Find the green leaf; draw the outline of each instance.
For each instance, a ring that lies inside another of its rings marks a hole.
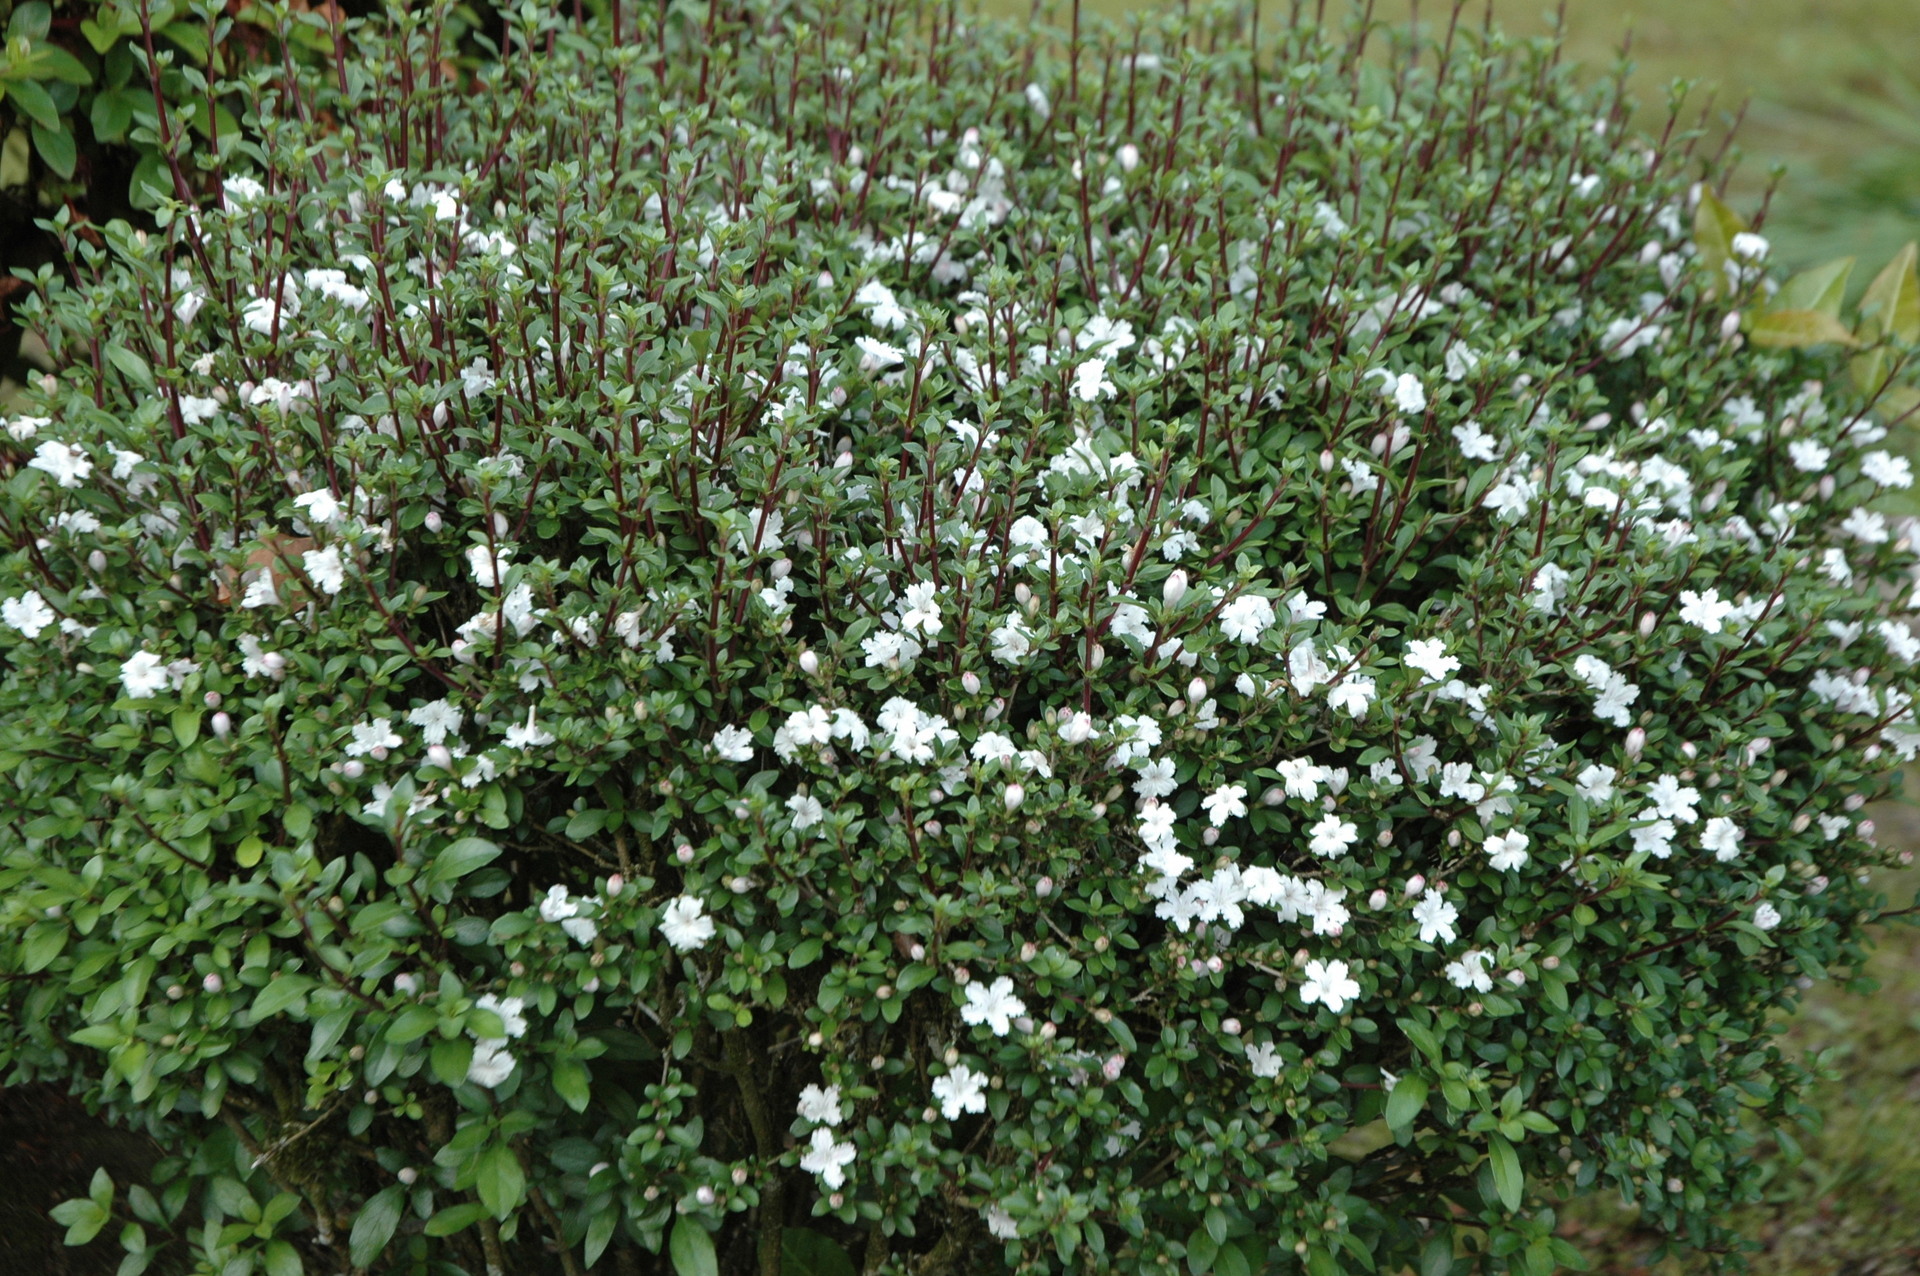
[[[433,1074],[441,1083],[450,1087],[463,1084],[468,1074],[474,1049],[473,1043],[464,1036],[437,1041],[432,1048],[430,1061]]]
[[[856,1268],[844,1249],[836,1242],[820,1232],[804,1227],[786,1227],[782,1233],[782,1257],[781,1276],[856,1276]]]
[[[70,131],[63,125],[56,129],[47,129],[36,123],[30,128],[37,150],[50,169],[62,178],[72,179],[76,168],[77,154],[75,141]]]
[[[489,841],[474,836],[458,840],[445,847],[435,858],[428,871],[428,881],[433,884],[450,883],[479,869],[499,856],[502,849]]]
[[[111,1219],[111,1214],[90,1200],[74,1199],[57,1204],[49,1213],[55,1222],[65,1225],[68,1229],[63,1242],[68,1246],[84,1245],[93,1239]]]
[[[185,22],[176,22],[159,29],[156,34],[165,37],[187,54],[195,63],[204,65],[208,58],[209,44],[206,32],[199,26]]]
[[[590,1074],[586,1065],[578,1060],[564,1057],[554,1060],[552,1080],[554,1090],[575,1112],[584,1112],[590,1100]]]
[[[475,1186],[483,1204],[496,1219],[503,1219],[522,1202],[525,1192],[525,1176],[518,1157],[506,1143],[495,1143],[481,1156],[476,1174]]]
[[[300,1255],[289,1242],[276,1238],[268,1243],[265,1254],[265,1265],[268,1276],[302,1276],[304,1269]]]
[[[105,55],[121,38],[121,33],[117,25],[104,25],[95,21],[91,18],[84,18],[80,23],[80,31],[97,54]]]
[[[1509,1212],[1517,1212],[1522,1202],[1524,1186],[1524,1175],[1516,1152],[1511,1143],[1501,1134],[1494,1133],[1489,1136],[1489,1156],[1496,1192]]]
[[[177,743],[184,748],[193,744],[198,737],[202,715],[199,709],[189,706],[182,706],[173,710],[170,715],[170,725]]]
[[[133,119],[133,94],[131,90],[117,89],[102,92],[94,96],[90,112],[90,120],[96,142],[113,143],[122,140]]]
[[[129,186],[129,200],[138,208],[153,209],[176,194],[170,172],[163,157],[155,152],[143,156],[136,165]]]
[[[389,1043],[396,1045],[404,1045],[420,1039],[433,1030],[438,1022],[438,1012],[432,1007],[421,1005],[409,1006],[398,1015],[388,1028],[386,1036]]]
[[[1197,1228],[1189,1237],[1186,1244],[1186,1266],[1191,1276],[1203,1276],[1211,1271],[1220,1246],[1208,1232]]]
[[[1783,284],[1769,305],[1768,310],[1805,310],[1824,314],[1838,321],[1848,281],[1856,263],[1856,257],[1845,257],[1798,273]]]
[[[43,80],[54,80],[85,87],[93,82],[93,75],[84,64],[65,49],[49,44],[36,49],[34,55],[37,64],[35,78]]]
[[[62,923],[43,921],[34,924],[27,932],[22,948],[22,973],[30,974],[43,970],[52,963],[64,949],[68,939],[68,927]]]
[[[1427,1081],[1422,1077],[1415,1075],[1402,1076],[1388,1096],[1385,1113],[1385,1117],[1389,1127],[1397,1132],[1409,1127],[1416,1117],[1423,1111],[1429,1088]]]
[[[670,1238],[670,1256],[676,1276],[718,1276],[719,1271],[715,1247],[709,1234],[699,1222],[690,1216],[681,1215],[676,1222]]]
[[[244,868],[250,868],[258,864],[264,855],[265,842],[256,835],[250,835],[239,843],[235,850],[235,863]]]
[[[584,1243],[584,1256],[586,1265],[591,1268],[601,1257],[612,1238],[620,1219],[619,1206],[611,1202],[594,1213],[589,1223]]]
[[[54,101],[46,89],[31,80],[21,79],[10,79],[6,84],[9,100],[15,103],[34,122],[49,130],[59,129],[61,125],[60,114]]]
[[[1708,293],[1719,293],[1726,288],[1725,266],[1732,258],[1732,238],[1747,229],[1747,222],[1703,186],[1694,221],[1694,240],[1702,266],[1709,276]]]
[[[1819,311],[1800,309],[1764,311],[1748,321],[1748,338],[1755,346],[1767,348],[1804,348],[1829,343],[1856,346],[1860,344],[1849,330],[1837,318]]]
[[[35,44],[46,39],[51,26],[51,6],[44,0],[28,0],[14,9],[6,31],[6,40],[22,39]]]
[[[306,975],[290,974],[268,983],[255,997],[251,1009],[253,1023],[258,1023],[282,1011],[301,1003],[314,984],[314,980]]]
[[[454,1234],[488,1215],[485,1205],[470,1202],[449,1207],[435,1214],[424,1226],[424,1233],[430,1237],[439,1237]]]
[[[1908,344],[1920,343],[1920,245],[1909,241],[1867,287],[1859,306],[1860,334],[1864,341],[1871,343],[1888,336]]]

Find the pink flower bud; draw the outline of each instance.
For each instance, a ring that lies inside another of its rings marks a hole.
[[[1369,908],[1377,911],[1386,907],[1388,900],[1387,892],[1382,889],[1376,889],[1370,895],[1368,901]]]
[[[1229,1017],[1221,1022],[1221,1031],[1230,1036],[1238,1036],[1242,1029],[1241,1021],[1236,1018]]]
[[[232,721],[230,715],[222,711],[214,714],[211,720],[211,728],[216,738],[225,739],[232,733]]]
[[[340,767],[340,771],[347,778],[351,780],[357,780],[365,774],[365,766],[359,759],[350,759]]]
[[[610,897],[616,897],[622,893],[625,883],[623,875],[615,872],[609,878],[607,884],[607,892]]]
[[[203,990],[210,994],[218,994],[224,989],[224,981],[218,973],[209,973],[204,976],[202,983]]]
[[[1628,732],[1625,743],[1625,752],[1629,758],[1635,760],[1639,759],[1644,750],[1646,742],[1646,733],[1644,729],[1639,727],[1635,727]]]
[[[1187,699],[1196,706],[1205,700],[1209,688],[1204,680],[1196,676],[1189,683],[1186,691]]]
[[[964,691],[970,696],[979,694],[982,686],[981,680],[975,672],[968,670],[962,674],[961,682]]]
[[[676,848],[675,857],[680,864],[690,864],[694,858],[694,850],[689,844],[683,843]]]
[[[221,694],[216,691],[208,691],[202,696],[205,707],[212,709],[218,709],[223,701]]]
[[[1426,889],[1426,882],[1423,875],[1417,874],[1407,880],[1404,889],[1405,896],[1411,898],[1420,894]]]
[[[1169,608],[1177,606],[1184,598],[1188,589],[1188,576],[1184,569],[1174,569],[1163,583],[1162,594],[1163,604]]]
[[[1102,1065],[1103,1076],[1109,1081],[1116,1081],[1123,1072],[1126,1060],[1124,1055],[1114,1054],[1106,1059]]]
[[[430,533],[437,533],[441,531],[444,525],[442,517],[437,511],[428,511],[423,520],[423,524]]]
[[[1053,893],[1054,887],[1053,879],[1049,876],[1044,876],[1035,884],[1035,895],[1040,898],[1047,898]]]
[[[1216,955],[1207,960],[1207,969],[1212,973],[1218,974],[1222,972],[1224,968],[1224,962],[1222,958]]]

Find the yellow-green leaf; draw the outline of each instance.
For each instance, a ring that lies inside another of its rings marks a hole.
[[[1909,241],[1868,286],[1860,305],[1860,333],[1863,340],[1871,344],[1889,335],[1908,345],[1920,341],[1920,274],[1916,268],[1920,261],[1920,245]]]
[[[1860,344],[1853,335],[1837,318],[1819,311],[1798,309],[1764,311],[1750,321],[1747,334],[1754,345],[1767,348],[1802,348],[1831,343],[1853,346]]]
[[[1769,305],[1769,310],[1806,310],[1828,315],[1838,321],[1848,281],[1856,263],[1856,257],[1845,257],[1798,273],[1784,283]]]
[[[1732,238],[1747,229],[1746,221],[1703,186],[1694,221],[1694,241],[1704,268],[1710,276],[1709,290],[1715,292],[1722,290],[1725,283],[1725,267],[1732,258]]]

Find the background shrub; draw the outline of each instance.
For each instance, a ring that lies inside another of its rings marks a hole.
[[[0,754],[15,814],[0,871],[7,1079],[62,1079],[180,1155],[61,1209],[77,1240],[122,1223],[134,1269],[172,1249],[203,1270],[577,1268],[780,1271],[1549,1269],[1575,1256],[1551,1234],[1557,1193],[1603,1183],[1695,1243],[1723,1245],[1714,1213],[1755,1190],[1754,1131],[1795,1117],[1804,1073],[1770,1039],[1799,979],[1853,968],[1881,854],[1855,812],[1913,749],[1909,535],[1867,506],[1911,475],[1883,446],[1920,320],[1912,252],[1880,273],[1849,320],[1833,271],[1769,283],[1764,240],[1699,184],[1683,137],[1635,138],[1618,97],[1575,92],[1547,46],[1461,32],[1380,62],[1303,24],[1254,37],[1229,15],[1068,32],[1058,48],[942,10],[753,4],[568,22],[524,8],[473,95],[440,73],[437,13],[350,26],[354,54],[269,90],[216,200],[87,242],[54,218],[81,285],[40,272],[24,312],[59,364],[6,430]]]

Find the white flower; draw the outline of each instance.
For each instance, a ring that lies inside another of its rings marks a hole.
[[[1485,785],[1472,778],[1473,769],[1470,763],[1445,763],[1440,768],[1439,796],[1443,797],[1455,797],[1471,803],[1479,803],[1486,795]]]
[[[1248,810],[1244,801],[1247,791],[1245,786],[1237,784],[1224,784],[1203,799],[1201,805],[1206,810],[1213,827],[1223,827],[1229,818],[1246,815]]]
[[[169,680],[165,662],[156,655],[141,649],[121,664],[119,676],[127,696],[134,699],[150,698],[167,687]]]
[[[475,999],[475,1007],[495,1014],[501,1021],[506,1038],[477,1038],[481,1040],[496,1040],[513,1039],[523,1037],[528,1027],[524,1015],[525,1001],[518,997],[501,998],[489,992]]]
[[[1016,1239],[1018,1235],[1018,1224],[1007,1211],[998,1206],[990,1206],[984,1212],[984,1218],[990,1235],[997,1239],[1007,1240]]]
[[[1527,863],[1529,857],[1526,850],[1529,840],[1527,836],[1517,831],[1511,831],[1507,833],[1486,838],[1485,846],[1491,867],[1496,871],[1503,872],[1517,870]]]
[[[1494,461],[1498,456],[1497,440],[1483,431],[1478,422],[1470,420],[1453,428],[1451,432],[1460,447],[1463,458],[1469,460]]]
[[[1701,835],[1701,849],[1712,852],[1718,862],[1729,862],[1738,857],[1745,834],[1734,821],[1727,817],[1712,817],[1706,822]]]
[[[1576,791],[1589,803],[1607,802],[1613,795],[1618,772],[1614,767],[1600,764],[1590,764],[1581,771],[1576,780]]]
[[[1010,615],[988,635],[991,644],[990,654],[996,661],[1013,667],[1024,662],[1034,649],[1031,632],[1019,615]]]
[[[1257,1077],[1269,1079],[1278,1077],[1282,1061],[1276,1046],[1269,1042],[1248,1047],[1246,1055],[1250,1072]]]
[[[1455,961],[1448,963],[1444,971],[1445,976],[1456,988],[1469,989],[1484,993],[1492,990],[1492,980],[1488,969],[1491,964],[1491,955],[1481,950],[1470,950]]]
[[[1808,473],[1822,473],[1827,469],[1831,454],[1829,449],[1814,439],[1802,439],[1789,442],[1788,451],[1790,458],[1796,469]]]
[[[1758,263],[1766,258],[1770,250],[1770,243],[1764,236],[1751,232],[1737,232],[1730,241],[1730,250],[1734,257],[1749,263]]]
[[[305,551],[302,556],[303,567],[308,577],[321,591],[330,596],[339,594],[344,586],[345,568],[341,553],[337,546],[328,546],[321,549]]]
[[[1780,912],[1772,904],[1763,902],[1756,909],[1753,916],[1753,923],[1759,930],[1770,931],[1779,925],[1782,919]]]
[[[683,952],[695,950],[705,945],[715,934],[715,924],[712,918],[704,913],[704,903],[700,898],[683,894],[667,904],[662,911],[659,923],[660,932],[676,951]]]
[[[1708,634],[1717,634],[1728,617],[1738,610],[1737,605],[1730,601],[1720,599],[1717,590],[1709,588],[1704,594],[1689,590],[1682,591],[1680,617],[1684,622],[1695,625]]]
[[[1080,362],[1074,370],[1073,394],[1083,402],[1090,403],[1101,397],[1113,397],[1117,392],[1116,387],[1107,376],[1107,360],[1096,357]]]
[[[1699,791],[1692,787],[1682,787],[1678,779],[1670,775],[1662,775],[1646,788],[1646,799],[1653,803],[1660,817],[1684,823],[1693,823],[1698,819],[1696,805],[1700,799]]]
[[[303,509],[309,522],[318,525],[330,525],[339,520],[343,512],[343,505],[329,489],[316,489],[294,498],[295,506]]]
[[[855,1160],[856,1150],[851,1142],[836,1142],[833,1130],[822,1126],[812,1132],[809,1151],[803,1155],[799,1163],[801,1169],[817,1175],[828,1188],[837,1190],[845,1184],[846,1176],[843,1167]]]
[[[797,831],[804,831],[823,822],[825,813],[822,805],[817,798],[806,795],[795,794],[787,800],[786,806],[791,815],[791,827]]]
[[[1275,620],[1276,614],[1271,601],[1262,595],[1243,594],[1229,602],[1221,611],[1218,617],[1222,633],[1230,639],[1247,644],[1257,643]]]
[[[1339,1014],[1351,1000],[1358,999],[1361,989],[1357,982],[1349,977],[1349,967],[1345,961],[1337,960],[1326,962],[1311,960],[1305,966],[1305,977],[1300,986],[1301,999],[1304,1005],[1324,1004],[1332,1013]]]
[[[1463,380],[1477,369],[1481,361],[1480,355],[1462,343],[1454,341],[1446,350],[1443,358],[1444,374],[1449,381],[1458,383]]]
[[[1312,801],[1317,797],[1320,784],[1324,783],[1328,777],[1327,769],[1306,759],[1285,759],[1276,764],[1276,769],[1284,785],[1287,795],[1305,801]]]
[[[1011,978],[1000,975],[989,987],[973,982],[965,986],[966,1003],[961,1010],[961,1018],[969,1025],[987,1025],[995,1036],[1005,1036],[1010,1031],[1012,1019],[1026,1013],[1026,1006],[1014,993]]]
[[[712,748],[720,759],[732,762],[752,761],[754,749],[752,734],[746,729],[730,724],[717,730],[712,739]]]
[[[1366,675],[1352,674],[1339,680],[1327,691],[1327,701],[1329,708],[1345,710],[1351,716],[1357,718],[1365,715],[1377,693],[1376,679]]]
[[[1427,681],[1444,681],[1462,665],[1458,658],[1446,654],[1444,641],[1437,638],[1416,640],[1409,644],[1403,660],[1406,665],[1421,672]]]
[[[459,731],[463,721],[463,712],[448,700],[444,699],[417,706],[409,712],[408,721],[421,730],[423,740],[428,746],[443,744],[448,736]]]
[[[17,630],[28,639],[36,638],[42,630],[54,623],[56,616],[38,592],[30,590],[23,595],[0,602],[0,621]]]
[[[538,911],[542,919],[550,923],[562,921],[577,915],[579,911],[579,904],[572,900],[568,888],[563,884],[553,884],[540,903]]]
[[[964,1112],[983,1113],[986,1108],[986,1076],[961,1063],[932,1082],[932,1093],[939,1102],[943,1116],[950,1121],[956,1119]]]
[[[1862,475],[1879,486],[1905,489],[1912,486],[1913,479],[1910,462],[1904,457],[1895,457],[1885,450],[1865,454],[1861,460]]]
[[[256,179],[242,175],[224,179],[222,184],[223,206],[230,201],[235,204],[245,204],[263,198],[266,192],[264,186]]]
[[[53,440],[43,440],[38,446],[29,467],[47,473],[55,479],[62,488],[78,488],[92,472],[92,463],[81,449]]]
[[[908,315],[898,303],[895,293],[877,280],[867,280],[855,294],[854,303],[867,308],[869,321],[882,328],[889,329],[899,329],[908,325]]]
[[[836,1085],[822,1086],[808,1084],[800,1093],[796,1108],[797,1115],[804,1120],[820,1125],[837,1126],[843,1119],[840,1088]]]
[[[1419,934],[1421,942],[1432,943],[1436,941],[1451,942],[1456,938],[1457,907],[1445,900],[1437,890],[1428,888],[1412,910],[1414,919],[1419,927]]]
[[[860,352],[859,366],[864,370],[874,372],[901,365],[905,362],[905,353],[900,348],[863,334],[855,337],[855,344]]]
[[[1138,777],[1132,787],[1134,792],[1141,797],[1155,799],[1167,797],[1178,787],[1175,778],[1175,764],[1171,759],[1141,760],[1137,765]]]
[[[526,723],[509,726],[504,734],[503,743],[508,748],[522,750],[543,747],[556,742],[553,734],[536,723],[536,706],[529,706]]]
[[[1329,813],[1313,826],[1309,846],[1310,852],[1323,857],[1332,857],[1346,854],[1349,848],[1359,837],[1357,825]]]
[[[1373,375],[1380,376],[1382,383],[1381,391],[1384,396],[1392,398],[1397,409],[1405,414],[1423,412],[1428,404],[1423,384],[1416,375],[1409,373],[1400,374],[1397,378],[1384,370],[1374,370]]]
[[[402,745],[402,738],[393,729],[389,718],[383,716],[352,726],[350,734],[351,738],[344,747],[345,754],[350,757],[365,756],[380,748],[396,748]]]
[[[1288,674],[1298,692],[1303,696],[1311,694],[1315,688],[1331,678],[1331,669],[1316,651],[1311,640],[1304,639],[1291,649],[1288,658]]]
[[[510,544],[491,547],[485,544],[476,544],[468,547],[465,553],[476,584],[483,588],[494,588],[500,583],[500,579],[505,573],[505,563],[515,550]]]
[[[505,1048],[504,1043],[496,1039],[488,1039],[477,1043],[470,1061],[466,1079],[470,1083],[486,1087],[495,1087],[506,1081],[516,1066],[514,1058]]]
[[[905,607],[901,609],[900,624],[902,629],[910,632],[916,629],[928,637],[936,635],[941,627],[941,613],[936,595],[938,587],[930,582],[917,582],[907,586],[905,593]]]
[[[1672,852],[1672,844],[1677,832],[1675,824],[1669,819],[1652,819],[1650,823],[1632,829],[1630,835],[1636,852],[1645,852],[1657,858],[1668,858]],[[1651,813],[1643,812],[1638,818],[1649,819]]]

